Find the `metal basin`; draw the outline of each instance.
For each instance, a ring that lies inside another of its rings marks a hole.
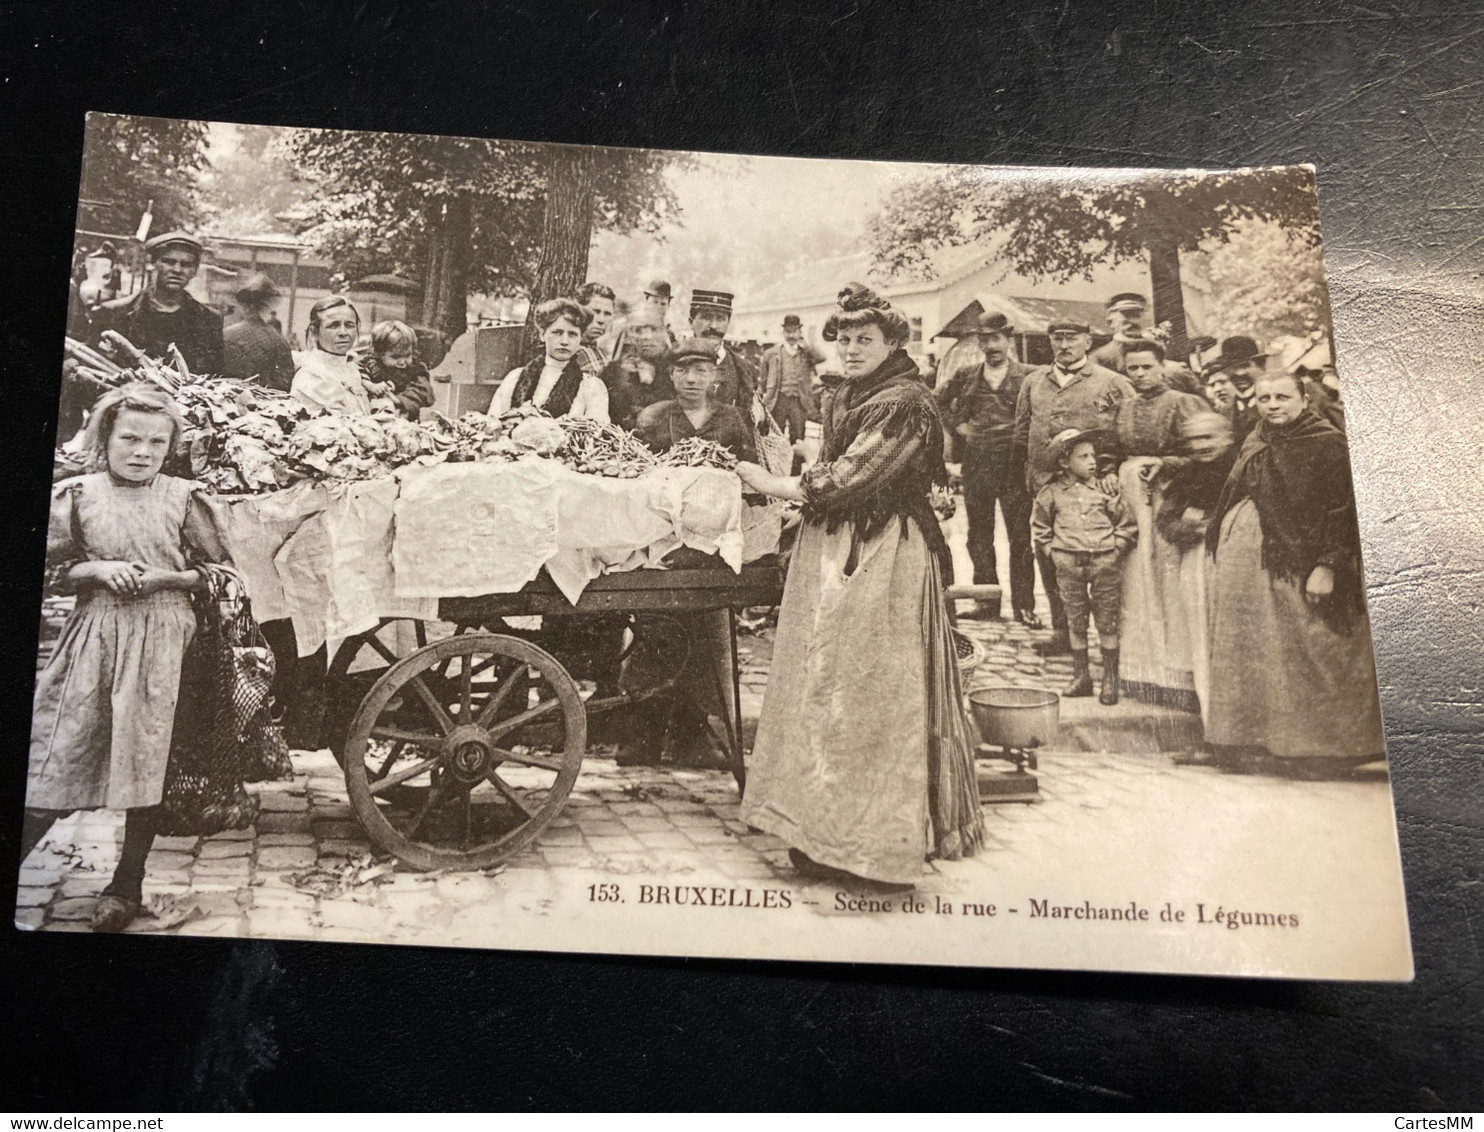
[[[1040,689],[1011,687],[991,687],[971,691],[968,696],[974,721],[985,744],[1014,749],[1037,748],[1048,744],[1057,732],[1059,716],[1059,697],[1057,693]]]

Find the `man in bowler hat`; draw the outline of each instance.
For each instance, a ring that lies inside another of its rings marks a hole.
[[[796,314],[788,314],[782,322],[784,341],[766,348],[761,358],[761,381],[763,405],[787,432],[791,443],[803,439],[806,421],[819,421],[819,400],[814,385],[815,367],[824,360],[824,355],[805,340],[801,320]]]

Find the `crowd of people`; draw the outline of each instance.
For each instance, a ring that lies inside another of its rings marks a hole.
[[[948,482],[947,445],[959,447],[973,581],[998,585],[996,510],[1008,536],[1009,616],[1041,634],[1040,651],[1073,658],[1067,697],[1134,695],[1202,713],[1209,758],[1230,768],[1330,773],[1383,753],[1342,416],[1333,393],[1307,375],[1274,369],[1252,340],[1233,335],[1199,369],[1179,363],[1142,324],[1144,299],[1124,293],[1107,304],[1112,338],[1095,352],[1091,326],[1061,319],[1046,327],[1053,363],[1031,368],[1015,357],[1015,327],[992,311],[976,324],[980,359],[930,384],[908,352],[909,322],[887,299],[859,284],[846,285],[819,335],[837,357],[832,367],[792,315],[756,369],[727,343],[734,296],[714,288],[691,291],[685,338],[669,331],[670,284],[656,279],[630,304],[599,282],[538,302],[532,315],[541,346],[497,384],[491,414],[526,405],[630,428],[656,451],[702,436],[732,451],[746,491],[799,505],[768,685],[742,807],[744,820],[785,840],[800,871],[889,887],[915,884],[926,859],[971,855],[984,838],[972,749],[945,591],[953,563],[931,499]],[[59,486],[48,540],[52,561],[79,595],[77,609],[39,685],[32,741],[27,850],[59,812],[103,805],[130,809],[124,856],[94,924],[115,931],[138,912],[143,859],[153,835],[143,813],[160,799],[183,655],[192,635],[188,597],[224,553],[189,484],[160,472],[179,433],[179,415],[164,395],[113,391],[88,414],[92,473]],[[68,332],[81,337],[112,327],[150,355],[177,348],[193,371],[251,378],[333,412],[416,416],[434,400],[414,330],[395,320],[364,327],[354,303],[334,293],[313,304],[303,349],[295,351],[265,316],[276,292],[261,275],[241,285],[242,318],[231,327],[184,291],[201,262],[201,242],[179,231],[149,241],[150,285],[129,300],[86,307],[75,290]],[[76,709],[77,694],[110,687],[112,709]],[[1097,628],[1102,688],[1094,689],[1088,623]],[[1036,609],[1037,570],[1049,607],[1049,633]],[[1000,602],[981,602],[968,616],[1000,617]],[[765,459],[781,439],[792,460]]]

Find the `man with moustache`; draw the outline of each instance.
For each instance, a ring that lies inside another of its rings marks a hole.
[[[1096,364],[1089,356],[1092,339],[1089,325],[1070,319],[1052,321],[1047,328],[1054,359],[1052,365],[1039,368],[1024,378],[1016,405],[1013,470],[1023,470],[1028,496],[1033,499],[1058,473],[1057,454],[1051,439],[1068,429],[1097,433],[1108,439],[1100,447],[1100,456],[1115,435],[1119,408],[1135,392],[1125,376]],[[1036,554],[1051,613],[1053,637],[1038,649],[1045,655],[1070,653],[1066,613],[1055,584],[1055,567],[1048,553]],[[1101,458],[1099,468],[1106,491],[1117,491],[1117,478]]]
[[[734,295],[725,291],[693,289],[689,311],[690,325],[694,337],[715,347],[717,359],[717,380],[711,396],[714,403],[734,406],[757,428],[765,427],[766,417],[757,395],[757,373],[747,361],[725,347],[725,337],[730,325]]]
[[[145,242],[145,253],[152,271],[148,286],[133,296],[103,304],[95,313],[94,322],[97,330],[114,329],[150,357],[166,357],[172,343],[178,348],[192,374],[221,374],[224,366],[223,323],[221,316],[189,295],[185,289],[199,269],[204,249],[200,239],[177,229],[157,236]]]
[[[1238,335],[1222,339],[1219,355],[1206,366],[1203,376],[1212,399],[1231,420],[1234,446],[1239,451],[1260,418],[1254,399],[1255,380],[1265,371],[1267,355],[1259,350],[1255,341],[1250,337]]]
[[[1031,498],[1026,492],[1024,476],[1012,470],[1017,403],[1022,385],[1033,369],[1010,357],[1012,327],[1005,315],[995,311],[980,314],[975,330],[984,361],[958,369],[935,390],[945,428],[963,438],[963,493],[968,526],[967,548],[972,561],[974,584],[1000,584],[994,543],[996,502],[1008,532],[1010,551],[1010,596],[1015,619],[1035,630],[1043,627],[1034,610],[1034,558],[1031,545],[1030,516]],[[999,618],[1000,602],[978,602],[977,616]]]
[[[1133,347],[1152,340],[1145,326],[1147,303],[1141,295],[1134,293],[1120,293],[1109,299],[1106,305],[1108,325],[1113,334],[1112,340],[1091,353],[1092,361],[1104,368],[1127,375],[1124,359]],[[1182,393],[1199,394],[1198,383],[1194,374],[1184,368],[1183,363],[1172,363],[1165,366],[1164,381],[1169,388]]]
[[[805,341],[801,320],[797,315],[789,314],[783,320],[784,341],[765,350],[761,362],[761,382],[764,405],[788,435],[791,443],[803,439],[806,422],[819,420],[819,398],[814,386],[814,368],[824,360],[824,355]]]
[[[639,414],[648,406],[676,397],[670,374],[671,360],[666,348],[666,334],[658,309],[645,303],[632,317],[626,330],[620,355],[599,374],[610,392],[610,420],[627,429],[634,429]]]

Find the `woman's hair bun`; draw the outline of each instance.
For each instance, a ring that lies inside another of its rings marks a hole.
[[[884,311],[890,309],[890,303],[864,284],[852,282],[846,285],[838,294],[837,301],[840,310],[847,313],[870,309]]]

